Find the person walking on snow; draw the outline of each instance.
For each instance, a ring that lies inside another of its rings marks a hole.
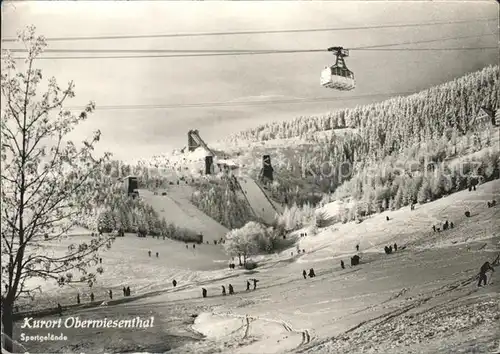
[[[481,284],[483,281],[485,286],[487,283],[487,278],[486,273],[489,269],[490,270],[493,272],[494,272],[494,268],[491,266],[489,262],[485,262],[480,269],[478,287],[481,287]]]

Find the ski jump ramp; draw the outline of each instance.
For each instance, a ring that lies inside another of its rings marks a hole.
[[[192,230],[203,234],[203,238],[204,242],[208,241],[212,244],[214,240],[218,240],[226,235],[229,230],[201,211],[197,207],[191,203],[190,198],[192,190],[189,186],[169,186],[172,188],[158,190],[158,195],[154,195],[152,191],[141,189],[139,191],[140,198],[146,203],[154,208],[159,215],[161,219],[163,216],[168,223],[173,223],[175,226]],[[162,196],[162,192],[166,192],[168,195]]]
[[[259,185],[252,179],[248,177],[242,176],[237,178],[238,183],[247,200],[256,216],[261,219],[267,224],[272,224],[275,219],[277,214],[281,214],[283,211],[281,206],[274,202],[270,199]]]

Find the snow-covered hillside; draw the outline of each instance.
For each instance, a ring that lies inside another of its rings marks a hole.
[[[108,300],[108,291],[112,289],[115,299],[122,299],[121,293],[124,286],[130,286],[134,296],[170,288],[173,279],[177,280],[180,290],[197,283],[220,277],[225,277],[229,274],[227,268],[228,258],[223,249],[222,245],[206,244],[197,245],[194,249],[191,244],[186,248],[184,244],[173,240],[152,237],[140,238],[133,234],[126,234],[125,237],[117,237],[113,243],[111,249],[101,252],[99,256],[103,261],[100,265],[103,269],[103,273],[99,275],[96,283],[90,289],[86,283],[76,283],[63,288],[59,287],[55,281],[36,278],[28,279],[27,286],[34,287],[40,286],[41,293],[36,293],[36,301],[29,301],[25,298],[17,302],[21,310],[28,310],[34,308],[52,308],[59,302],[64,306],[75,305],[76,294],[81,294],[82,303],[87,303],[91,292],[95,294],[96,301]],[[89,242],[92,236],[79,234],[57,242],[45,242],[43,251],[46,255],[55,256],[63,256],[69,244],[74,243]],[[77,280],[80,275],[76,270],[73,275]],[[152,256],[148,257],[148,251],[152,251]],[[154,256],[158,251],[158,257]]]
[[[463,191],[417,207],[412,211],[406,208],[370,217],[359,224],[351,222],[320,229],[318,235],[299,238],[299,244],[307,253],[299,256],[287,250],[278,255],[259,257],[261,266],[250,273],[227,270],[192,272],[180,269],[190,265],[207,267],[217,265],[219,247],[212,245],[203,245],[192,250],[170,241],[129,237],[118,239],[104,260],[106,269],[116,264],[115,272],[105,273],[99,284],[98,296],[105,297],[107,287],[113,285],[117,292],[123,284],[131,284],[142,291],[162,289],[151,296],[126,304],[77,310],[79,316],[96,319],[113,316],[154,316],[158,323],[153,332],[122,329],[114,334],[128,340],[116,343],[104,330],[90,329],[84,333],[93,335],[85,348],[90,352],[99,347],[122,352],[135,343],[141,343],[141,352],[155,352],[168,350],[158,342],[166,339],[175,348],[172,353],[282,353],[286,351],[309,353],[383,352],[388,353],[495,353],[500,342],[500,335],[496,330],[500,317],[498,272],[488,275],[489,285],[478,289],[476,276],[479,268],[486,260],[493,261],[500,252],[500,208],[487,208],[486,201],[500,198],[500,179],[480,185],[475,192]],[[63,329],[69,340],[63,344],[66,352],[82,341],[76,329]],[[455,228],[439,233],[432,232],[432,225],[446,220],[453,221]],[[61,343],[27,343],[46,352],[61,350]],[[349,267],[348,258],[356,253],[355,244],[360,244],[361,265]],[[205,338],[179,342],[176,336],[193,335],[193,330],[203,333]],[[232,296],[221,296],[221,285],[233,284],[236,294]],[[390,255],[383,254],[383,246],[397,242],[399,250]],[[245,283],[250,278],[260,279],[256,290],[245,291]],[[304,279],[301,270],[314,268],[317,277]],[[160,250],[160,259],[147,257],[147,249]],[[173,277],[181,280],[180,287],[174,290],[169,284]],[[208,298],[201,298],[201,286],[208,290]],[[469,219],[463,215],[464,207],[472,211]],[[340,258],[346,262],[346,270],[340,268]],[[188,318],[197,316],[193,328]],[[38,333],[35,329],[26,332],[34,335]],[[65,316],[74,313],[69,308]],[[15,333],[20,333],[18,322]]]
[[[304,263],[319,261],[323,259],[340,258],[351,253],[354,245],[359,244],[363,253],[384,253],[383,247],[397,242],[401,244],[412,245],[420,249],[449,247],[456,244],[462,244],[474,241],[478,242],[493,237],[500,237],[499,227],[500,213],[500,208],[487,208],[487,201],[500,198],[500,181],[496,180],[479,186],[475,192],[462,191],[423,205],[416,205],[413,211],[408,207],[393,211],[388,211],[369,217],[360,224],[352,222],[343,224],[338,223],[321,230],[316,236],[304,238],[299,241],[300,247],[314,251],[312,255],[307,254],[299,260]],[[443,232],[433,232],[432,225],[441,228],[447,220],[454,223],[455,229]],[[338,203],[334,202],[327,205],[321,209],[333,213],[337,212]],[[477,216],[482,220],[492,220],[478,227],[477,222]],[[470,211],[473,217],[467,219],[464,215],[464,211]],[[456,229],[462,230],[458,233]]]

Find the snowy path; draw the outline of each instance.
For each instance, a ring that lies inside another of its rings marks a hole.
[[[310,342],[310,336],[308,330],[298,330],[293,328],[287,323],[283,321],[261,317],[246,315],[240,315],[229,313],[203,313],[198,316],[193,327],[197,331],[205,335],[209,340],[218,341],[227,341],[241,347],[239,348],[232,347],[232,353],[276,353],[288,350],[293,350]],[[242,349],[242,343],[246,344]],[[279,346],[274,345],[277,342]]]

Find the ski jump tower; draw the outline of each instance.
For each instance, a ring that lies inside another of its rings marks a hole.
[[[215,155],[213,152],[203,140],[200,136],[198,130],[189,130],[188,135],[188,151],[192,152],[193,151],[197,148],[201,146],[202,147],[213,156]]]
[[[205,158],[205,174],[208,175],[212,174],[213,164],[213,158],[215,155],[214,153],[208,146],[200,136],[198,130],[189,130],[188,134],[188,151],[191,152],[195,150],[199,147],[203,147],[207,151],[208,155]]]

